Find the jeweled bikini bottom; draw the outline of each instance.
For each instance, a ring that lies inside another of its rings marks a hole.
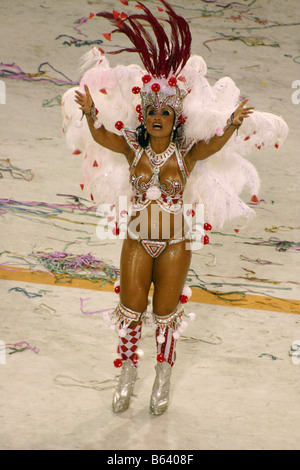
[[[135,233],[128,226],[128,234],[131,239],[138,241],[141,243],[145,250],[151,257],[156,258],[163,252],[168,245],[179,243],[185,240],[189,239],[190,238],[186,236],[182,238],[165,241],[159,241],[153,240],[143,239]]]

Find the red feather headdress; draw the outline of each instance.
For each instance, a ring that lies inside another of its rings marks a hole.
[[[142,106],[142,115],[145,117],[146,108],[151,104],[156,107],[167,105],[173,107],[176,115],[176,124],[178,124],[182,111],[182,101],[187,92],[178,89],[177,82],[177,78],[190,56],[191,52],[191,35],[188,23],[183,17],[179,16],[165,0],[160,0],[165,7],[165,11],[168,16],[168,19],[157,19],[145,5],[138,1],[139,6],[143,11],[143,13],[135,14],[122,18],[113,13],[103,12],[97,13],[96,16],[108,19],[117,27],[112,33],[122,33],[130,40],[133,46],[110,52],[108,54],[118,54],[124,52],[131,52],[138,53],[145,68],[149,75],[142,78],[145,87],[142,91],[137,87],[132,91],[136,93],[141,92]],[[162,23],[165,22],[170,26],[171,33],[169,38]],[[153,83],[153,79],[159,80],[159,83]]]
[[[138,53],[145,68],[150,75],[155,78],[168,78],[171,74],[177,77],[191,55],[191,35],[188,23],[183,17],[179,16],[165,0],[160,0],[165,7],[165,11],[169,19],[157,19],[145,5],[140,2],[137,3],[145,13],[137,14],[133,14],[123,19],[121,17],[117,18],[113,13],[103,12],[97,13],[96,16],[108,19],[118,28],[111,32],[125,34],[132,43],[134,47],[130,48],[125,48],[115,51],[109,53],[116,54],[123,52],[133,52]],[[171,37],[169,38],[161,22],[166,22],[170,25],[171,31]],[[157,43],[146,28],[148,25],[154,34]]]

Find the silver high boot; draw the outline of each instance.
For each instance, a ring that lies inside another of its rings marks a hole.
[[[171,379],[172,367],[167,361],[161,362],[163,363],[157,362],[155,367],[156,371],[156,375],[152,391],[150,402],[150,412],[154,415],[161,415],[167,410],[169,402],[170,380]]]
[[[117,386],[113,396],[112,407],[113,411],[117,413],[122,412],[128,409],[130,403],[130,399],[133,392],[134,385],[137,377],[137,369],[130,360],[125,360],[122,365],[121,375]]]

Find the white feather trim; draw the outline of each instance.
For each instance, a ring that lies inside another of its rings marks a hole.
[[[97,204],[105,202],[116,206],[120,195],[126,195],[130,201],[132,193],[128,183],[129,174],[127,161],[123,156],[105,149],[93,141],[85,119],[74,100],[76,88],[83,90],[84,83],[88,85],[101,121],[108,130],[120,134],[114,124],[121,120],[127,128],[135,129],[139,124],[136,107],[140,102],[139,96],[132,94],[133,86],[142,86],[141,78],[146,73],[137,65],[110,67],[107,58],[95,47],[89,52],[84,55],[81,68],[82,77],[79,87],[68,90],[62,97],[63,127],[68,145],[73,152],[81,152],[83,159],[83,183]],[[239,129],[237,138],[231,138],[222,150],[205,161],[199,161],[195,166],[185,188],[184,201],[188,203],[205,203],[205,221],[210,222],[214,229],[222,227],[226,221],[239,217],[249,218],[254,216],[254,211],[238,197],[245,188],[250,196],[259,194],[260,181],[256,169],[246,158],[251,151],[269,146],[280,146],[287,137],[288,127],[283,119],[270,113],[255,111],[243,123]],[[183,135],[188,139],[209,141],[215,134],[217,129],[223,129],[230,115],[238,106],[240,91],[230,77],[223,77],[211,87],[206,77],[207,68],[203,58],[192,55],[178,78],[178,85],[190,92],[183,101],[183,114],[186,118]]]

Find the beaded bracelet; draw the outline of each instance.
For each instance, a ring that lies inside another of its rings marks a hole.
[[[224,132],[230,128],[232,126],[233,126],[237,129],[237,133],[238,135],[238,130],[242,123],[237,125],[235,124],[233,124],[234,116],[234,112],[233,112],[230,117],[227,121],[226,125],[223,129],[221,128],[217,128],[216,131],[216,135],[220,137],[224,134]]]
[[[94,103],[93,101],[90,111],[90,117],[93,119],[94,123],[97,119],[98,110],[96,108]]]
[[[223,130],[224,130],[224,132],[232,126],[237,127],[235,128],[239,128],[241,124],[233,124],[234,116],[234,112],[233,112],[228,120],[226,125]]]
[[[86,114],[87,118],[89,117],[93,120],[95,129],[101,128],[102,124],[98,118],[97,115],[98,115],[98,111],[93,101],[89,114]]]

